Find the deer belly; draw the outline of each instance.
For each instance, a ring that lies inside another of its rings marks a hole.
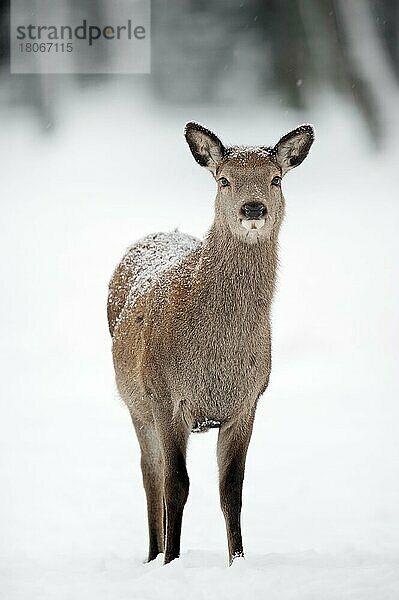
[[[213,385],[203,385],[186,386],[176,395],[175,413],[182,413],[186,422],[191,423],[193,432],[204,432],[214,428],[220,428],[223,424],[240,417],[244,413],[251,411],[255,405],[260,395],[265,389],[267,381],[263,377],[260,379],[243,381],[228,385],[220,380]]]

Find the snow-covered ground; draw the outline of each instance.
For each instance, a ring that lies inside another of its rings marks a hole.
[[[107,96],[99,91],[65,101],[58,130],[43,136],[29,118],[12,114],[2,127],[1,148],[0,252],[2,333],[0,338],[1,470],[0,598],[5,600],[206,599],[395,600],[399,597],[399,472],[398,227],[397,168],[399,156],[394,134],[383,152],[377,153],[348,109],[332,102],[311,115],[297,115],[254,106],[250,111],[197,108],[168,110]],[[307,160],[283,181],[288,213],[281,237],[281,266],[273,320],[274,347],[272,381],[260,404],[247,463],[243,512],[243,532],[247,558],[228,568],[224,525],[218,502],[215,453],[216,431],[192,436],[189,452],[190,494],[183,523],[182,558],[163,568],[160,561],[142,565],[147,549],[146,509],[139,465],[138,447],[128,414],[116,396],[105,310],[108,278],[126,246],[148,232],[176,228],[201,237],[211,222],[214,186],[210,175],[195,164],[181,134],[185,122],[193,118],[216,130],[226,142],[268,144],[305,119],[314,122],[318,138]]]

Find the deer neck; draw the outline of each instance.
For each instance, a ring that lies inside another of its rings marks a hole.
[[[250,244],[234,236],[226,229],[214,222],[204,242],[201,257],[198,265],[200,285],[199,300],[215,311],[215,315],[238,313],[250,317],[252,313],[257,320],[262,313],[267,320],[274,290],[277,262],[277,234],[266,240],[256,243]]]

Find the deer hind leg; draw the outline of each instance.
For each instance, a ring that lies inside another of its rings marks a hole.
[[[166,543],[164,563],[168,563],[180,556],[180,543],[183,513],[185,504],[189,493],[189,479],[186,467],[186,455],[187,443],[189,432],[183,430],[179,432],[177,427],[173,426],[174,427],[163,434],[162,439],[164,462],[164,494],[166,517]]]
[[[219,481],[220,501],[225,520],[228,542],[229,560],[230,566],[236,557],[244,556],[241,532],[241,521],[242,491],[247,450],[251,438],[253,422],[253,415],[248,422],[222,426],[219,432],[217,450],[219,473]]]
[[[132,416],[133,422],[141,449],[141,465],[144,487],[146,492],[148,521],[149,541],[148,562],[156,558],[158,554],[164,552],[164,509],[163,486],[163,456],[159,437],[154,423],[143,423],[136,418]]]

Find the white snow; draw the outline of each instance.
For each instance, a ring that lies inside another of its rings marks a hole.
[[[196,433],[206,431],[211,428],[217,428],[221,425],[220,421],[217,421],[213,419],[209,419],[206,417],[201,421],[196,421],[194,428],[193,427],[192,432]]]
[[[9,600],[197,599],[396,600],[399,596],[399,449],[397,427],[399,421],[398,334],[399,323],[397,149],[393,141],[377,154],[349,110],[334,101],[310,115],[273,112],[263,106],[246,111],[189,107],[169,112],[154,106],[144,106],[97,89],[94,93],[66,98],[58,129],[45,138],[22,113],[8,119],[2,130],[2,193],[0,209],[1,334],[0,507],[2,518],[0,542],[0,597]],[[147,549],[146,512],[139,463],[139,452],[130,419],[115,390],[106,313],[107,283],[126,246],[144,235],[176,228],[201,238],[211,221],[215,184],[208,172],[197,166],[183,140],[183,124],[194,117],[229,142],[267,145],[309,117],[315,123],[317,140],[305,162],[282,180],[288,212],[281,235],[279,284],[273,311],[273,369],[270,387],[260,402],[248,456],[243,503],[243,530],[246,559],[238,559],[228,568],[224,525],[218,501],[215,447],[217,430],[191,438],[189,452],[190,494],[184,518],[181,559],[163,568],[160,558],[152,564],[142,565]]]

